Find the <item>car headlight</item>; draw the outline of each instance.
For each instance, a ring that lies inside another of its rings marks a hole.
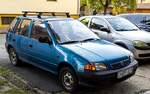
[[[133,54],[130,54],[130,59],[132,63],[135,59]]]
[[[135,47],[142,48],[150,48],[146,43],[141,41],[135,40],[134,42],[133,40],[133,44]]]
[[[93,64],[88,64],[84,66],[84,70],[91,71],[103,71],[107,70],[107,68],[105,64],[101,63],[91,63]]]

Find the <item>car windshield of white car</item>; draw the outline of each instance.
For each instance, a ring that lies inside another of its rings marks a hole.
[[[107,20],[116,31],[137,31],[140,29],[138,27],[129,21],[123,18],[107,18]]]

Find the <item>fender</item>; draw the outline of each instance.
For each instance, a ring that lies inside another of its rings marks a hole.
[[[115,40],[114,43],[127,49],[132,51],[133,47],[134,49],[132,42],[127,40]]]

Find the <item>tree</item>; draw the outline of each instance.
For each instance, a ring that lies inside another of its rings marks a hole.
[[[110,4],[112,6],[115,11],[119,13],[119,11],[120,13],[122,9],[126,7],[127,8],[131,10],[135,10],[136,8],[136,0],[81,0],[81,1],[83,5],[83,1],[85,5],[94,10],[100,11],[98,10],[103,10],[103,12],[105,15]]]

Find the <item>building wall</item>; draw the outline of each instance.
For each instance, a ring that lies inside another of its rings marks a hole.
[[[70,12],[71,15],[78,15],[79,13],[79,5],[80,7],[79,2],[81,0],[0,0],[0,29],[1,28],[9,26],[5,24],[4,26],[2,23],[2,19],[1,17],[12,17],[17,16],[23,13],[21,12],[25,10],[32,11],[40,11],[57,12]]]
[[[21,13],[22,10],[33,10],[37,11],[35,10],[40,11],[63,11],[61,12],[67,11],[71,13],[72,14],[77,14],[77,10],[78,12],[77,7],[78,7],[77,0],[55,0],[57,1],[51,0],[0,0],[0,13],[6,14],[9,13],[15,14],[16,13]]]
[[[142,3],[150,3],[150,0],[142,0]],[[141,3],[141,0],[137,0],[137,3]]]
[[[139,13],[150,13],[150,9],[138,9],[134,12]]]

